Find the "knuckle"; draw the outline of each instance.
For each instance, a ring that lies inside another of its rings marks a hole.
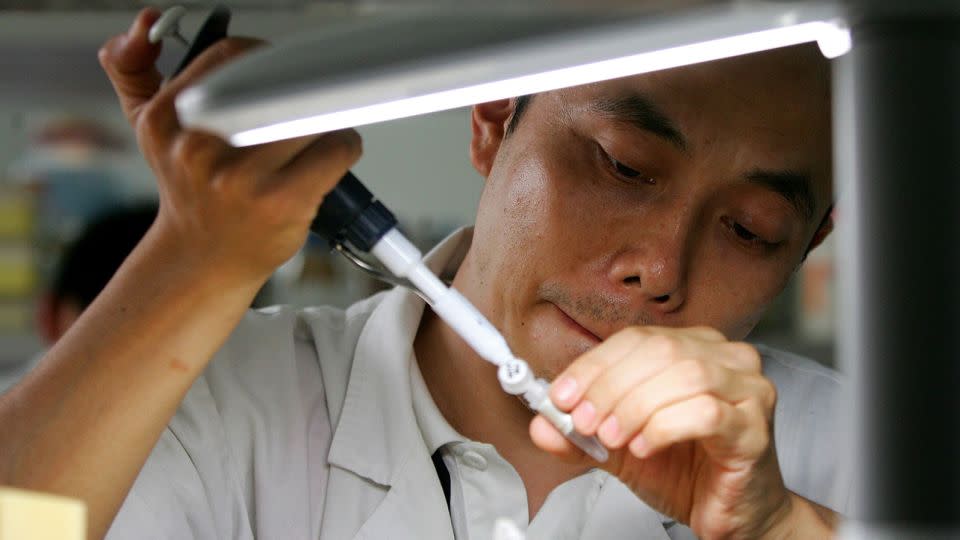
[[[768,429],[764,429],[758,431],[755,436],[755,443],[754,454],[761,454],[771,446],[771,438]]]
[[[582,357],[569,366],[565,373],[572,378],[581,382],[591,380],[600,374],[603,367],[603,359],[598,355],[587,355]]]
[[[713,386],[713,379],[712,374],[707,365],[700,361],[696,360],[689,360],[681,362],[678,366],[681,371],[681,377],[682,383],[688,391],[699,393],[711,390]]]
[[[237,197],[239,188],[243,182],[242,171],[234,166],[223,166],[211,172],[209,186],[212,192],[219,198],[223,200],[230,200]]]
[[[762,367],[762,361],[761,356],[757,349],[748,343],[742,342],[736,342],[729,345],[736,358],[740,360],[748,371],[755,372],[760,372]]]
[[[610,376],[610,372],[607,372],[598,374],[586,390],[584,394],[585,398],[589,400],[601,414],[608,412],[614,407],[615,403],[611,400],[611,396],[621,395],[621,382],[615,378]]]
[[[698,405],[698,416],[705,426],[715,426],[721,422],[723,415],[723,410],[719,401],[711,397],[703,397]]]
[[[649,416],[651,406],[647,394],[644,392],[634,390],[627,395],[615,409],[615,414],[620,418],[634,418],[638,425]]]
[[[762,404],[765,411],[772,411],[776,405],[778,397],[778,391],[776,385],[769,379],[765,377],[761,377],[762,399]]]
[[[650,443],[656,442],[657,443],[664,441],[667,437],[668,433],[661,418],[656,415],[654,415],[643,429],[642,433],[645,439]]]
[[[302,213],[295,201],[289,197],[279,196],[266,196],[259,197],[256,203],[258,216],[266,223],[276,226],[280,226],[296,219]]]
[[[143,105],[142,109],[137,117],[135,129],[138,138],[144,143],[149,144],[159,137],[162,127],[166,121],[166,116],[170,112],[158,101],[151,101]]]
[[[770,423],[767,418],[760,403],[750,400],[747,404],[747,409],[746,411],[750,428],[748,431],[751,435],[755,445],[755,449],[758,454],[770,446],[772,440],[771,435]]]
[[[187,131],[180,134],[175,139],[171,153],[171,157],[179,163],[184,169],[191,170],[201,168],[206,171],[214,157],[210,142],[208,139],[194,132]]]

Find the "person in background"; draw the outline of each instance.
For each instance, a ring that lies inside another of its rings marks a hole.
[[[145,234],[157,215],[156,203],[148,203],[110,209],[103,212],[88,224],[77,237],[66,246],[46,289],[40,294],[36,314],[36,330],[45,349],[53,345],[74,323],[86,307],[90,305]],[[36,364],[38,357],[32,357],[13,370],[0,376],[0,392],[5,391]]]

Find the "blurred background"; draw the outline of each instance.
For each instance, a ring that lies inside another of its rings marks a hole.
[[[84,306],[60,306],[54,297],[76,285],[92,257],[103,262],[127,250],[150,221],[141,218],[156,201],[154,182],[95,57],[103,41],[126,29],[143,3],[117,0],[0,0],[0,155],[0,390],[30,368],[49,342]],[[469,111],[464,109],[359,128],[364,140],[365,155],[353,171],[396,213],[408,235],[425,250],[456,228],[472,223],[483,180],[469,164]],[[812,357],[828,365],[834,364],[833,242],[816,249],[751,339]],[[234,11],[231,33],[275,40],[299,31],[319,31],[347,20],[378,16],[396,10],[429,9],[452,2],[276,0],[223,1]],[[345,306],[382,286],[328,252],[326,244],[312,242],[278,272],[257,298],[257,304],[330,304]],[[182,23],[183,33],[189,40],[213,3],[181,0],[191,11]],[[185,50],[172,41],[166,43],[160,62],[161,71],[170,72]],[[503,1],[503,9],[516,9],[517,3]],[[85,250],[72,248],[82,236]],[[129,222],[116,216],[142,215]],[[161,9],[174,3],[155,2]]]

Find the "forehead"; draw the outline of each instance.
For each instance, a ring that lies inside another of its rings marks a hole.
[[[593,84],[551,93],[554,103],[573,114],[591,112],[591,103],[640,95],[650,102],[672,122],[688,141],[690,158],[700,160],[715,158],[724,159],[734,169],[748,170],[752,168],[806,170],[813,176],[823,197],[830,198],[831,154],[831,117],[829,65],[814,45],[802,45]]]

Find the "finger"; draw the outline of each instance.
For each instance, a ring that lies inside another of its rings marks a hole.
[[[540,415],[536,415],[533,419],[530,424],[529,430],[531,439],[538,447],[568,463],[578,463],[588,459],[585,453],[568,440],[547,420]]]
[[[667,370],[678,363],[697,358],[701,355],[717,354],[717,345],[711,342],[708,347],[704,347],[699,337],[690,340],[689,334],[673,333],[666,333],[656,330],[656,334],[640,341],[638,345],[618,361],[597,374],[572,412],[574,424],[578,431],[587,435],[594,435],[599,427],[622,399],[637,386]],[[608,431],[615,426],[615,420],[607,426]]]
[[[619,448],[641,431],[654,414],[661,410],[699,395],[709,395],[732,405],[737,405],[747,400],[754,400],[768,408],[771,414],[775,403],[775,392],[770,381],[759,375],[745,374],[714,363],[694,361],[684,361],[674,365],[632,389],[616,406],[597,429],[597,435],[607,447]]]
[[[697,326],[699,327],[679,328],[669,328],[669,330],[678,331],[682,331],[686,334],[692,337],[698,338],[704,341],[717,343],[726,342],[727,340],[726,336],[715,328],[704,326]]]
[[[303,193],[318,207],[323,198],[342,178],[350,168],[355,164],[362,154],[362,140],[356,130],[349,129],[325,134],[302,151],[295,160],[289,163],[281,172],[295,191]]]
[[[758,350],[753,346],[744,342],[732,342],[723,344],[722,348],[725,353],[723,357],[725,364],[734,369],[746,372],[755,373],[762,373],[762,358]]]
[[[154,65],[161,50],[161,44],[151,44],[147,37],[150,28],[162,14],[154,8],[144,8],[137,16],[127,32],[112,38],[98,51],[98,58],[110,81],[119,99],[123,111],[130,122],[134,123],[137,113],[143,104],[156,94],[162,82],[162,76]]]
[[[173,143],[172,154],[172,163],[179,168],[178,174],[167,179],[185,179],[185,183],[195,186],[207,186],[215,179],[221,166],[239,151],[231,146],[218,136],[212,134],[194,130],[186,130],[178,133]]]
[[[570,411],[581,399],[585,391],[602,372],[638,347],[649,336],[646,330],[641,327],[630,327],[615,334],[572,362],[556,380],[550,386],[550,398],[557,407],[565,411]]]
[[[313,179],[303,182],[309,185],[317,184],[319,179],[335,174],[326,175],[325,171],[330,168],[343,169],[337,179],[359,158],[362,146],[359,134],[351,129],[278,141],[245,148],[235,163],[230,165],[244,171],[252,172],[256,176],[266,176],[258,173],[270,173],[279,172],[280,177],[292,179],[306,176]],[[325,194],[328,190],[324,190],[319,195]],[[267,189],[273,186],[268,186],[263,186]]]
[[[732,405],[708,395],[701,395],[661,409],[652,416],[642,432],[631,440],[628,446],[630,453],[639,458],[646,458],[672,445],[688,441],[703,440],[707,445],[728,452],[746,426],[746,415]]]
[[[222,65],[263,44],[262,41],[246,38],[231,37],[222,39],[197,56],[178,76],[162,86],[156,94],[136,111],[132,119],[137,129],[138,135],[142,141],[147,141],[160,148],[166,148],[181,129],[175,107],[175,100],[179,92]]]
[[[205,75],[224,64],[237,58],[261,46],[266,45],[265,41],[253,38],[231,36],[219,40],[205,50],[189,63],[185,69],[163,86],[161,92],[165,98],[171,100],[184,89],[196,82]]]

